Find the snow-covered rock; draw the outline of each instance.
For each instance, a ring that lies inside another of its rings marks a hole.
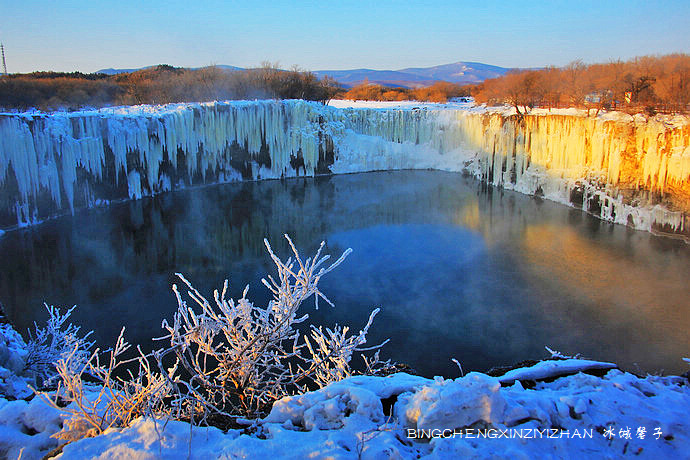
[[[577,373],[525,390],[519,382],[503,388],[499,379],[474,372],[454,380],[438,378],[432,380],[400,373],[387,377],[352,377],[313,392],[276,401],[270,414],[247,431],[231,430],[225,433],[216,428],[194,427],[179,421],[139,418],[126,428],[108,430],[100,436],[78,440],[65,446],[56,458],[74,459],[111,458],[151,459],[194,458],[327,458],[345,459],[368,458],[598,458],[685,458],[690,441],[690,427],[687,420],[690,395],[687,379],[679,377],[639,377],[613,369],[603,377]],[[0,399],[0,455],[4,458],[40,458],[59,444],[50,435],[60,430],[60,413],[37,397],[29,401]],[[392,416],[384,408],[384,403],[393,405]]]
[[[224,432],[214,427],[193,427],[182,421],[137,418],[129,427],[107,430],[97,437],[80,439],[65,445],[55,458],[71,459],[286,458],[383,459],[512,458],[521,459],[544,458],[686,458],[690,442],[688,411],[690,407],[690,386],[686,377],[637,376],[611,368],[602,378],[578,371],[595,369],[603,373],[611,364],[570,358],[556,361],[546,361],[527,368],[513,370],[501,377],[492,377],[475,372],[454,380],[438,377],[431,379],[400,373],[387,377],[355,376],[332,384],[320,390],[284,398],[275,403],[269,415],[252,423],[247,430],[234,429]],[[39,459],[65,442],[51,437],[62,429],[62,413],[39,397],[23,399],[8,382],[25,381],[6,367],[2,367],[3,394],[0,398],[0,458]],[[2,364],[18,370],[21,366],[9,357],[24,355],[26,346],[19,335],[8,325],[0,325]],[[548,378],[528,390],[519,381]],[[574,374],[557,377],[565,372]]]
[[[542,361],[532,366],[510,370],[498,378],[502,384],[511,384],[518,380],[540,380],[573,374],[578,372],[610,370],[616,368],[616,364],[582,359],[572,359]]]
[[[15,459],[19,458],[28,459],[41,458],[48,452],[58,447],[58,440],[50,437],[60,430],[62,422],[59,411],[49,406],[39,397],[34,397],[31,401],[19,400],[8,400],[0,397],[0,458]]]
[[[478,422],[484,422],[489,423],[502,421],[506,403],[500,390],[501,386],[499,380],[480,373],[472,372],[462,378],[455,380],[445,380],[440,378],[416,392],[403,395],[396,405],[396,412],[400,421],[405,427],[426,430],[443,429],[452,429],[470,426]]]
[[[23,376],[27,352],[25,343],[19,334],[8,324],[0,324],[0,394],[15,397],[25,397],[31,395],[32,393],[28,386],[29,379]]]
[[[368,376],[357,376],[332,384],[321,390],[284,398],[275,403],[269,415],[263,420],[267,423],[274,423],[285,424],[289,421],[289,426],[296,427],[308,431],[315,429],[330,429],[334,427],[341,427],[345,416],[355,415],[363,417],[374,422],[382,422],[384,418],[383,406],[381,401],[415,389],[427,383],[427,379],[402,373],[396,375],[396,379],[385,379]]]
[[[8,324],[0,324],[0,365],[17,374],[21,373],[25,364],[26,351],[24,342],[20,335]]]
[[[317,391],[284,399],[276,403],[269,416],[257,422],[248,435],[236,429],[225,433],[215,428],[189,427],[187,423],[139,418],[129,428],[109,430],[98,437],[80,440],[66,446],[59,458],[73,459],[104,458],[186,458],[191,451],[191,458],[333,458],[337,459],[378,458],[554,458],[686,458],[690,439],[687,410],[690,405],[690,390],[685,379],[678,377],[639,377],[613,369],[603,378],[581,373],[538,384],[534,389],[526,390],[518,383],[502,388],[498,379],[475,372],[454,380],[437,379],[433,380],[401,374],[385,377],[352,377]],[[382,410],[381,399],[395,397],[394,416],[386,416]]]

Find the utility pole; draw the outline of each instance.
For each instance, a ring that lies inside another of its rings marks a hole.
[[[0,50],[2,55],[3,75],[6,76],[7,76],[7,71],[6,62],[5,58],[4,45],[0,43]]]

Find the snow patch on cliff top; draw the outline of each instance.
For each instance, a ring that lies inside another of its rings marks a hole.
[[[0,112],[0,116],[19,116],[31,118],[49,115],[53,117],[106,116],[134,117],[143,116],[154,117],[188,110],[195,107],[211,107],[218,104],[231,104],[237,107],[255,104],[256,100],[231,100],[225,101],[170,103],[171,104],[151,105],[117,106],[100,108],[86,108],[75,111],[63,111],[45,112],[34,109],[22,112]],[[470,100],[452,101],[445,103],[438,103],[415,101],[378,101],[333,99],[328,102],[328,106],[337,109],[351,108],[356,109],[409,110],[421,109],[438,110],[446,109],[451,110],[460,110],[476,113],[499,113],[506,117],[517,114],[515,107],[509,105],[497,106],[478,105]],[[658,114],[651,117],[641,113],[633,115],[618,111],[611,111],[591,109],[569,108],[532,108],[527,111],[528,115],[544,116],[551,115],[558,115],[584,117],[595,117],[603,121],[630,122],[644,123],[651,120],[666,124],[670,129],[690,124],[690,116],[677,114]]]
[[[331,100],[328,105],[335,108],[373,109],[396,110],[429,109],[443,109],[462,110],[477,113],[498,113],[504,116],[510,116],[518,114],[515,107],[509,105],[497,106],[476,105],[472,102],[461,102],[435,103],[415,101],[374,101],[352,100]],[[527,115],[542,116],[554,115],[584,117],[595,117],[599,120],[606,121],[646,123],[649,119],[666,124],[670,129],[690,124],[690,116],[675,114],[658,114],[651,117],[641,113],[633,115],[618,111],[611,111],[591,109],[569,108],[532,108],[527,111]]]

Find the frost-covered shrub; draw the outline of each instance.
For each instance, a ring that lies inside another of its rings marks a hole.
[[[56,367],[56,363],[69,357],[70,372],[74,373],[84,366],[90,355],[89,351],[95,343],[87,340],[93,331],[89,332],[82,337],[78,336],[81,328],[70,323],[65,326],[67,320],[76,306],[69,309],[62,315],[60,309],[44,304],[49,314],[48,320],[45,328],[41,328],[34,323],[35,335],[29,331],[30,338],[27,344],[27,352],[25,370],[34,375],[40,385],[49,385],[54,381],[58,374]]]
[[[139,356],[129,360],[122,360],[122,355],[132,347],[124,340],[124,327],[113,348],[102,353],[97,348],[85,361],[80,355],[81,351],[76,344],[72,352],[62,357],[54,364],[60,378],[57,389],[51,396],[45,393],[41,394],[52,406],[61,410],[64,418],[63,429],[54,436],[69,441],[100,434],[108,428],[128,426],[135,418],[144,415],[160,417],[172,415],[165,401],[173,394],[172,376],[175,370],[171,368],[167,374],[161,373],[139,349]],[[117,377],[122,367],[133,362],[138,363],[138,371],[134,373],[130,371],[126,373],[126,377]],[[96,385],[84,383],[84,373],[100,382]],[[107,363],[101,363],[102,359],[107,359]]]
[[[264,240],[267,250],[278,271],[276,279],[269,276],[261,281],[273,293],[273,298],[266,307],[254,305],[247,298],[248,286],[244,291],[242,297],[236,300],[226,298],[228,283],[226,279],[221,293],[214,291],[213,302],[206,300],[181,273],[177,275],[187,288],[194,308],[183,299],[176,285],[172,286],[178,301],[178,309],[171,324],[164,320],[163,327],[169,332],[164,338],[170,340],[170,348],[164,353],[174,352],[178,362],[191,376],[185,390],[201,408],[212,408],[218,412],[247,415],[259,413],[275,400],[298,391],[305,391],[311,382],[321,387],[351,375],[350,360],[353,352],[378,348],[384,344],[369,348],[361,348],[366,342],[366,334],[378,309],[373,311],[364,329],[354,336],[347,337],[348,328],[336,326],[334,330],[312,327],[311,340],[305,336],[302,342],[296,326],[309,318],[306,314],[298,317],[298,308],[310,297],[314,295],[317,309],[319,298],[333,305],[317,287],[321,277],[339,265],[352,250],[348,250],[330,266],[323,266],[330,256],[322,256],[323,242],[314,256],[303,261],[289,237],[285,235],[294,255],[284,263],[275,255],[268,241]]]
[[[61,431],[54,436],[60,439],[71,440],[99,434],[111,426],[127,426],[131,420],[141,415],[161,415],[169,413],[163,401],[171,392],[170,379],[153,370],[148,359],[140,351],[138,359],[139,369],[136,374],[130,372],[127,378],[115,377],[116,369],[132,361],[122,361],[121,357],[131,346],[123,339],[124,327],[113,348],[102,353],[109,356],[108,365],[101,364],[102,357],[99,349],[91,352],[94,342],[87,340],[92,331],[80,338],[79,333],[80,328],[70,323],[65,325],[75,307],[70,308],[63,314],[55,307],[46,305],[49,315],[46,328],[35,327],[35,335],[31,334],[28,342],[25,370],[34,376],[40,385],[50,385],[57,381],[57,390],[52,394],[40,393],[48,403],[63,413],[64,423]],[[97,385],[84,383],[86,374],[92,380],[98,381]]]
[[[322,388],[333,382],[338,381],[351,376],[350,362],[353,352],[378,349],[388,341],[387,339],[383,344],[368,348],[358,348],[366,342],[366,336],[375,316],[381,310],[377,309],[373,310],[366,325],[357,335],[347,336],[348,326],[342,327],[336,324],[335,329],[326,328],[325,333],[322,326],[317,327],[312,324],[311,337],[314,342],[313,347],[308,336],[304,337],[308,349],[312,357],[312,361],[320,363],[314,370],[312,379]],[[378,350],[372,360],[364,357],[368,372],[376,373],[376,366],[379,362]],[[384,366],[390,364],[386,362]]]
[[[184,276],[178,274],[193,302],[189,306],[175,284],[173,288],[179,303],[171,325],[164,319],[162,326],[168,332],[162,339],[170,341],[164,348],[145,354],[138,348],[135,358],[124,359],[124,355],[131,347],[124,339],[124,327],[112,350],[88,352],[93,344],[77,336],[78,328],[70,324],[63,332],[62,327],[72,310],[61,316],[59,310],[48,307],[51,316],[46,329],[37,328],[31,349],[33,368],[47,376],[54,370],[59,377],[57,390],[52,394],[41,394],[51,405],[63,411],[64,420],[63,429],[56,436],[65,440],[97,435],[111,427],[125,427],[141,415],[189,420],[193,422],[206,421],[211,414],[253,416],[265,411],[276,399],[317,386],[322,387],[351,375],[350,360],[356,351],[376,350],[384,344],[364,349],[366,335],[379,309],[372,312],[364,328],[357,334],[348,336],[349,328],[336,325],[334,329],[311,326],[311,337],[304,336],[302,341],[296,326],[308,319],[308,315],[298,316],[298,310],[304,301],[314,295],[317,309],[319,298],[333,305],[317,287],[321,277],[339,265],[349,253],[350,248],[333,264],[325,266],[329,256],[322,256],[323,242],[313,258],[302,260],[289,237],[285,236],[295,257],[283,262],[274,254],[267,240],[263,240],[277,268],[277,276],[261,280],[274,295],[266,307],[253,305],[247,298],[248,286],[239,300],[227,299],[228,280],[220,293],[214,290],[213,303],[201,295]],[[378,350],[371,359],[364,357],[367,370],[372,371],[390,363],[379,363]],[[86,374],[97,381],[97,385],[84,383]],[[168,369],[165,364],[172,355],[176,363]],[[132,363],[139,367],[135,373],[131,368]]]

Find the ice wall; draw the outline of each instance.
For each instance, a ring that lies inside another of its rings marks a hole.
[[[348,109],[343,115],[350,130],[336,149],[338,161],[331,168],[335,173],[375,169],[424,168],[465,171],[491,184],[583,208],[602,219],[646,230],[690,236],[690,121],[683,117],[649,119],[618,114],[595,117],[551,113],[519,117],[496,111],[480,110],[456,110],[440,108],[408,110]]]
[[[193,183],[216,182],[244,178],[254,179],[298,174],[301,168],[303,174],[314,175],[320,148],[327,144],[322,139],[318,117],[311,104],[298,101],[287,102],[259,101],[251,102],[170,105],[162,107],[145,106],[85,112],[42,114],[0,115],[0,205],[4,214],[16,212],[16,224],[30,224],[50,213],[79,206],[89,206],[104,199],[137,198]],[[6,218],[0,226],[7,226]]]
[[[579,206],[601,218],[642,229],[690,235],[690,125],[685,121],[674,124],[655,119],[591,117],[553,114],[518,117],[495,111],[434,106],[394,109],[334,108],[302,101],[243,101],[116,108],[68,113],[0,114],[0,228],[33,223],[49,215],[117,199],[140,197],[189,185],[234,180],[395,169],[438,169],[468,172],[491,184]]]

